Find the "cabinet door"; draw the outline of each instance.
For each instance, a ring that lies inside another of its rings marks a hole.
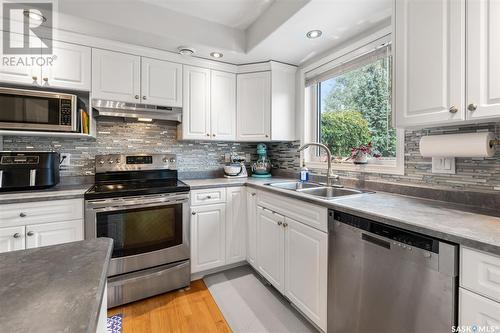
[[[18,250],[21,250],[25,248],[25,226],[19,226],[17,227],[12,227],[0,228],[0,252],[6,252]]]
[[[91,48],[83,46],[55,41],[53,41],[53,56],[55,57],[51,65],[42,67],[42,85],[50,87],[76,90],[91,91]]]
[[[41,67],[36,64],[36,62],[32,64],[25,61],[29,60],[33,57],[41,56],[41,49],[39,54],[6,54],[3,50],[3,31],[0,35],[0,46],[2,49],[2,56],[9,61],[2,61],[0,64],[0,81],[6,83],[30,85],[38,85],[42,82],[41,77]],[[11,47],[22,47],[24,35],[10,33],[10,39],[9,39]],[[40,39],[36,37],[31,37],[29,41],[30,45],[36,45],[40,43]]]
[[[283,225],[284,221],[284,216],[274,213],[259,206],[257,209],[257,259],[258,271],[278,290],[282,293],[284,292],[284,229]]]
[[[187,66],[183,66],[183,110],[182,131],[181,138],[189,140],[207,140],[211,138],[210,129],[210,70],[197,67]]]
[[[92,98],[103,99],[125,102],[136,103],[140,103],[140,57],[128,54],[98,49],[92,49]]]
[[[26,248],[34,248],[76,241],[83,240],[83,220],[74,220],[72,221],[56,222],[52,223],[38,224],[30,225],[26,226]]]
[[[246,260],[246,230],[247,226],[246,221],[246,194],[245,187],[227,187],[226,226],[226,264],[234,263]]]
[[[270,72],[258,72],[260,73],[238,74],[237,79],[237,139],[243,141],[266,141],[270,140],[271,105],[271,85],[270,87],[271,76]]]
[[[500,327],[500,303],[495,302],[487,298],[474,293],[462,288],[459,288],[459,325],[471,327],[473,326],[480,327]],[[491,330],[493,333],[495,330]]]
[[[142,71],[142,84],[141,86],[143,103],[150,104],[174,107],[182,107],[182,65],[176,63],[148,58],[142,57],[142,61],[141,65]]]
[[[191,208],[191,273],[203,271],[221,266],[225,264],[225,227],[226,221],[225,204],[217,204],[213,205],[200,206]]]
[[[472,0],[467,2],[467,89],[468,119],[488,119],[500,117],[500,2],[495,0]]]
[[[465,119],[465,100],[464,96],[465,76],[465,0],[424,1],[404,0],[395,0],[395,47],[394,64],[395,80],[394,84],[396,123],[397,127],[428,126],[456,123]]]
[[[285,296],[289,298],[304,314],[324,331],[326,332],[327,315],[327,255],[328,234],[288,218],[285,219]]]
[[[257,194],[255,189],[248,188],[246,193],[247,199],[247,243],[246,258],[250,265],[257,269],[257,205]]]
[[[236,75],[231,73],[216,71],[211,70],[211,132],[213,140],[223,140],[234,141],[236,138]]]

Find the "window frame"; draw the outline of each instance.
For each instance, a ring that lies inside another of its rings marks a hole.
[[[405,135],[404,129],[396,129],[396,159],[372,159],[366,164],[355,164],[351,161],[332,161],[332,169],[340,171],[363,172],[372,173],[395,174],[400,175],[404,174],[404,165],[405,159],[404,155]],[[310,123],[309,131],[304,131],[310,133],[308,142],[320,142],[320,120],[318,108],[320,95],[318,93],[318,84],[316,83],[304,89],[304,104],[306,115],[309,115]],[[354,61],[361,56],[374,51],[383,43],[390,42],[390,35],[389,35],[347,53],[342,56],[314,69],[314,73],[308,76],[318,76],[325,72],[332,70],[349,62]],[[306,166],[311,169],[327,169],[327,163],[318,156],[318,149],[311,148],[301,153],[301,157],[304,161]],[[394,105],[394,84],[392,84],[392,97],[391,104]],[[394,125],[394,113],[392,119]],[[392,75],[391,79],[394,80],[394,76]],[[393,66],[393,61],[390,65]],[[306,76],[311,73],[306,73]],[[320,72],[318,68],[322,69]]]

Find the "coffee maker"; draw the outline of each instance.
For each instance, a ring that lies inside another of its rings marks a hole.
[[[41,189],[48,188],[58,184],[60,179],[59,170],[60,161],[59,153],[53,152],[0,152],[0,191]]]

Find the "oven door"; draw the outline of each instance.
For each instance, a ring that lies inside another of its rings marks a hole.
[[[188,194],[183,193],[127,198],[119,198],[99,200],[90,200],[86,202],[85,232],[86,238],[105,237],[112,238],[114,242],[111,262],[108,271],[108,276],[112,276],[179,261],[189,259],[189,222]]]
[[[74,95],[51,92],[38,91],[0,87],[0,129],[28,130],[54,131],[75,132],[77,129],[77,124],[76,109],[77,97]]]

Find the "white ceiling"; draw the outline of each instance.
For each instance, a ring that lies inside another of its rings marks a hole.
[[[140,1],[158,6],[177,12],[192,16],[209,21],[221,24],[229,27],[244,30],[251,24],[271,5],[274,0],[140,0]]]
[[[190,46],[196,49],[196,56],[209,58],[210,52],[217,51],[224,53],[223,61],[238,64],[274,60],[299,65],[324,52],[362,34],[390,23],[392,0],[59,0],[60,28],[90,35],[176,52],[178,46]],[[305,37],[306,32],[313,29],[323,30],[323,34],[319,39],[311,40]]]

